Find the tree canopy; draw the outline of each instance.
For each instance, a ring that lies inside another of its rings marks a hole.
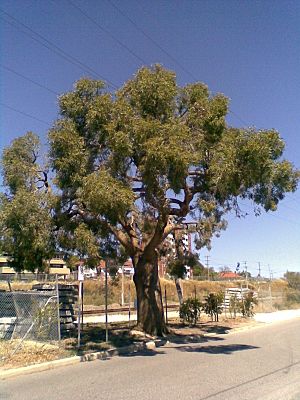
[[[6,192],[1,194],[0,203],[0,234],[2,241],[1,246],[5,252],[11,256],[9,263],[16,271],[28,270],[33,272],[36,270],[42,271],[45,267],[45,263],[52,253],[54,249],[52,230],[53,224],[51,213],[51,196],[48,192],[49,187],[47,174],[45,170],[41,170],[41,166],[37,162],[39,151],[39,140],[37,136],[31,132],[29,132],[23,136],[14,140],[9,148],[5,149],[2,158],[2,167],[3,181],[7,188]]]
[[[96,231],[106,235],[108,231],[117,238],[132,257],[148,248],[156,248],[169,232],[180,228],[180,223],[189,217],[196,221],[200,244],[206,243],[213,233],[224,227],[223,215],[231,209],[239,210],[237,198],[247,198],[267,211],[276,209],[278,202],[283,199],[286,192],[295,190],[298,176],[290,162],[281,159],[285,144],[276,130],[239,129],[228,126],[225,119],[228,112],[228,100],[223,94],[211,95],[206,85],[199,83],[178,87],[175,74],[157,65],[151,68],[143,68],[114,95],[106,91],[103,82],[83,79],[76,83],[73,91],[60,97],[60,118],[50,132],[51,158],[56,175],[56,183],[61,190],[61,206],[66,214],[91,226],[97,221]]]
[[[226,227],[226,214],[233,210],[240,214],[239,199],[249,199],[256,210],[274,211],[287,192],[296,190],[299,174],[290,162],[283,158],[284,143],[277,131],[273,129],[235,128],[228,125],[226,119],[229,109],[229,99],[222,94],[211,94],[207,86],[199,82],[182,86],[177,85],[175,74],[158,65],[149,68],[143,67],[115,93],[108,91],[104,82],[85,78],[76,82],[72,91],[59,97],[59,117],[49,132],[50,164],[54,174],[55,195],[54,218],[57,239],[60,247],[72,252],[98,257],[102,254],[126,254],[132,258],[135,271],[134,279],[137,291],[138,309],[138,319],[143,329],[150,333],[163,333],[164,321],[157,267],[158,254],[166,237],[171,233],[182,229],[185,221],[192,221],[198,247],[209,245],[211,237]],[[4,179],[11,192],[5,200],[10,205],[4,207],[9,213],[9,206],[21,196],[23,190],[33,192],[35,201],[41,197],[40,190],[36,190],[36,185],[43,175],[36,166],[36,138],[30,134],[16,142],[4,155]]]

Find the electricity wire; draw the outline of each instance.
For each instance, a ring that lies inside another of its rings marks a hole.
[[[2,102],[0,102],[0,105],[13,111],[18,113],[35,120],[50,127],[50,124],[47,122],[39,118],[27,113],[15,108],[8,105]]]
[[[79,68],[83,71],[98,77],[103,80],[107,82],[112,88],[116,89],[118,87],[109,80],[102,76],[96,71],[85,64],[59,47],[49,40],[42,35],[37,32],[8,13],[1,8],[0,7],[0,12],[13,21],[10,21],[0,16],[0,18],[21,32],[49,50],[53,52],[60,57]],[[28,32],[20,27],[21,26],[28,30]],[[33,36],[36,35],[37,37]]]

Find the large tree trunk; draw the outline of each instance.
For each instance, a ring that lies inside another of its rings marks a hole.
[[[153,335],[162,336],[167,332],[162,301],[162,296],[158,272],[158,262],[156,253],[154,252],[149,256],[141,255],[135,266],[134,282],[136,287],[137,301],[137,311],[138,327],[148,334]]]

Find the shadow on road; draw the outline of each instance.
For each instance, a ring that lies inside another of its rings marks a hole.
[[[165,353],[164,351],[160,351],[158,352],[154,350],[148,350],[144,349],[146,350],[142,350],[131,353],[119,354],[120,357],[137,357],[141,356],[142,357],[146,356],[147,357],[151,357],[160,355],[164,355]]]
[[[175,335],[170,335],[165,339],[161,340],[161,342],[156,346],[158,347],[163,346],[165,347],[167,343],[173,344],[176,345],[184,344],[197,343],[205,343],[209,341],[222,341],[225,339],[218,336],[205,336],[196,334],[188,335],[183,335],[177,334]]]
[[[228,333],[232,328],[225,325],[220,325],[208,323],[203,323],[205,324],[201,324],[201,330],[206,333],[226,334]]]
[[[238,344],[231,344],[227,345],[215,345],[199,347],[193,346],[181,346],[176,348],[178,351],[187,352],[203,353],[216,354],[226,354],[228,355],[233,353],[237,351],[241,351],[248,350],[257,349],[260,347],[250,345]]]

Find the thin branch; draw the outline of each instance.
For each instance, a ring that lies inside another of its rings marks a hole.
[[[135,192],[145,193],[145,189],[143,187],[141,188],[132,188],[132,191]]]
[[[173,198],[169,198],[169,201],[173,203],[178,204],[180,207],[182,205],[182,201],[178,199]]]
[[[127,177],[128,181],[133,182],[142,182],[142,177],[134,176],[128,176],[127,174],[126,179]]]

